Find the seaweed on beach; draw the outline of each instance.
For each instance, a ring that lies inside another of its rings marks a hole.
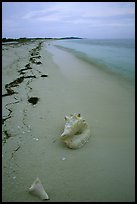
[[[43,74],[43,75],[40,76],[42,77],[48,77],[48,75],[47,74]]]
[[[12,117],[10,116],[9,116],[5,118],[2,118],[2,124],[4,124],[4,122],[8,119]]]
[[[29,61],[32,63],[36,63],[36,60],[34,58],[30,57]]]
[[[32,58],[33,57],[39,54],[39,52],[35,50],[33,50],[33,52],[31,54]]]
[[[36,58],[40,59],[42,57],[39,55],[35,55],[30,58]]]
[[[11,137],[11,134],[7,132],[9,131],[5,130],[4,131],[5,137],[3,138],[7,140],[8,139]]]
[[[29,63],[24,66],[28,69],[33,69],[30,67],[30,63]]]
[[[23,82],[24,78],[25,77],[20,77],[18,78],[12,82],[8,84],[5,85],[5,89],[7,89],[11,87],[15,87],[19,85],[18,84]]]
[[[43,64],[39,61],[38,63],[35,59],[36,58],[30,57],[30,59],[29,59],[31,63],[38,64]]]
[[[21,76],[8,84],[5,85],[5,90],[6,88],[7,93],[2,95],[2,97],[7,96],[13,95],[14,94],[18,92],[15,92],[12,88],[12,87],[16,87],[17,86],[21,83],[22,83],[25,78],[36,78],[36,76],[35,75],[25,76],[24,75],[27,73],[24,71],[30,70],[28,69],[32,69],[32,66],[31,68],[30,63],[29,63],[24,66],[26,67],[17,71],[23,76],[22,76]],[[33,63],[37,64],[38,65],[43,63],[39,61],[37,62],[35,58],[39,58],[38,59],[42,57],[39,55],[39,51],[41,47],[42,42],[40,42],[36,48],[32,49],[32,50],[31,56],[29,60],[32,64]],[[27,39],[23,38],[19,40],[23,40],[23,41]],[[45,77],[47,76],[42,76]]]
[[[40,64],[41,64],[41,62],[37,62],[36,59],[40,59],[41,57],[39,54],[39,50],[40,52],[42,42],[39,42],[38,46],[37,47],[32,49],[31,54],[31,56],[29,60],[31,63]]]
[[[23,78],[36,78],[36,76],[34,75],[30,75],[32,76],[26,76]]]
[[[32,97],[28,99],[28,102],[33,104],[34,106],[39,100],[39,98],[37,97]]]
[[[9,87],[7,88],[6,89],[7,93],[2,95],[2,97],[8,96],[18,93],[16,92]]]
[[[38,62],[35,63],[37,64],[42,64],[40,61]]]
[[[36,78],[36,76],[34,75],[30,75],[32,76],[22,76],[18,78],[12,82],[8,84],[5,85],[5,88],[9,94],[13,92],[13,90],[11,90],[11,87],[15,87],[19,85],[18,84],[22,83],[25,77],[26,78]]]
[[[32,67],[30,67],[30,63],[29,63],[24,66],[27,68],[20,69],[18,72],[21,74],[25,74],[24,70],[25,71],[26,71],[30,69],[32,69]]]
[[[14,156],[15,152],[17,152],[20,148],[21,146],[20,145],[15,149],[14,149],[11,155],[11,160]]]
[[[23,71],[17,71],[20,72],[20,75],[24,75],[26,73]]]
[[[29,67],[22,69],[17,72],[20,72],[25,71],[29,69],[32,69],[30,66]],[[26,67],[26,66],[25,65],[25,67]]]
[[[20,82],[21,84],[24,79],[24,77],[19,77],[21,78],[18,78],[12,82],[8,84],[5,85],[5,90],[6,88],[7,93],[2,95],[2,97],[5,96],[14,95],[12,94],[18,93],[14,91],[11,87],[15,87],[18,86],[18,85]]]
[[[36,76],[35,75],[31,75],[29,76],[22,76],[18,78],[10,83],[5,85],[5,90],[6,88],[7,93],[2,95],[2,97],[12,95],[16,93],[18,93],[14,91],[11,87],[15,87],[19,85],[21,83],[22,83],[25,78],[36,78]]]

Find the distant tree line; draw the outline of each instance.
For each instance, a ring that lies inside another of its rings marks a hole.
[[[24,42],[30,39],[23,37],[25,38],[17,38],[19,39],[13,38],[2,38],[2,42],[12,42],[13,41]]]
[[[24,42],[32,40],[41,40],[46,38],[28,38],[24,37],[22,38],[2,38],[2,42],[10,42],[14,41],[19,42]]]
[[[55,38],[28,38],[24,37],[22,38],[2,38],[2,42],[10,42],[14,41],[19,42],[25,42],[31,40],[40,40],[44,39],[51,40],[57,40],[72,39],[81,39],[83,38],[75,37],[69,37]]]

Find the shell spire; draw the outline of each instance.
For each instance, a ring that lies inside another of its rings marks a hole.
[[[29,189],[29,192],[34,195],[38,197],[43,200],[49,200],[49,196],[48,195],[44,189],[44,188],[39,178],[36,178],[35,181],[34,181]]]

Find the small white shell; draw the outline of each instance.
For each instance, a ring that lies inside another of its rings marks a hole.
[[[48,194],[46,193],[42,184],[39,178],[35,178],[37,179],[34,181],[29,189],[30,190],[28,191],[34,195],[38,196],[40,199],[44,200],[48,200],[49,198]]]
[[[66,157],[62,157],[62,161],[66,160]]]
[[[65,117],[66,122],[65,126],[64,131],[60,137],[60,138],[66,145],[68,147],[72,149],[76,149],[82,147],[87,141],[88,143],[89,138],[91,135],[90,129],[85,121],[80,115],[75,113],[74,115],[66,116]]]

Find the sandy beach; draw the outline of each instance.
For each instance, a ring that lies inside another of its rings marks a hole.
[[[99,69],[77,58],[70,53],[56,47],[52,41],[37,41],[39,40],[25,43],[8,44],[2,45],[2,123],[2,202],[43,202],[38,198],[30,194],[27,190],[38,176],[50,198],[47,202],[131,202],[135,201],[135,120],[134,116],[135,110],[135,91],[134,84],[112,74]],[[65,125],[64,116],[72,113],[80,113],[88,123],[91,129],[91,137],[88,143],[81,148],[76,150],[72,150],[66,147],[59,139]],[[38,100],[36,104],[31,103],[29,99],[35,96]]]

